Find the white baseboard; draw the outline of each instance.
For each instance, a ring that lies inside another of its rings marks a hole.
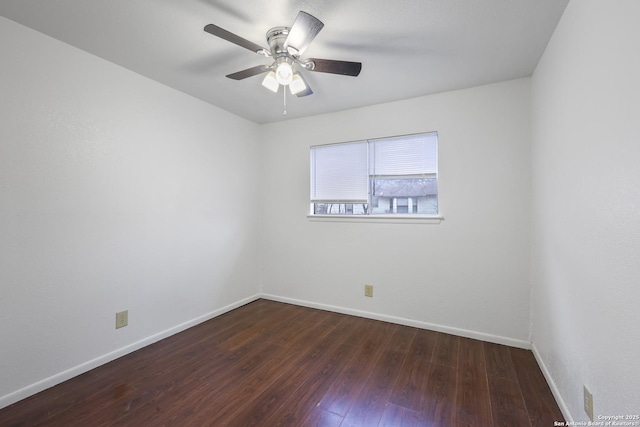
[[[557,387],[550,373],[534,343],[531,344],[531,349],[538,364],[547,382],[558,405],[567,423],[574,423],[574,420]]]
[[[211,319],[241,306],[259,299],[261,295],[254,295],[203,315],[168,329],[111,352],[49,377],[4,396],[0,397],[0,409],[54,386],[104,364],[149,345]]]
[[[265,299],[313,308],[377,320],[445,333],[479,340],[504,345],[530,350],[531,348],[531,343],[527,341],[488,334],[480,332],[456,328],[398,317],[357,310],[336,306],[316,303],[308,301],[289,298],[263,293],[260,297]]]

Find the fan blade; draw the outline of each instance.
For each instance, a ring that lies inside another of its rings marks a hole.
[[[232,33],[224,29],[213,24],[209,24],[204,27],[204,31],[228,41],[235,44],[257,53],[263,51],[267,52],[269,51],[260,46],[254,43]]]
[[[268,66],[263,65],[259,65],[254,67],[237,72],[227,75],[228,78],[236,80],[240,80],[260,74],[269,71],[271,68]]]
[[[302,54],[320,31],[321,31],[324,25],[321,21],[306,12],[300,11],[295,20],[284,43],[284,48],[292,47],[296,50],[290,53],[298,56]]]
[[[310,87],[307,81],[302,74],[303,73],[299,73],[300,78],[302,79],[306,87],[307,88],[301,91],[296,94],[297,97],[304,97],[313,94],[313,92]]]
[[[308,69],[311,71],[344,75],[357,77],[360,73],[362,66],[361,62],[355,62],[332,60],[311,58],[304,62],[307,64],[312,63],[313,65]]]

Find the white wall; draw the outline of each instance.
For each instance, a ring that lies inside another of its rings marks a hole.
[[[640,34],[634,18],[640,15],[640,4],[634,0],[607,2],[571,1],[534,77],[338,113],[258,126],[0,17],[0,338],[0,407],[254,297],[260,290],[273,298],[411,324],[526,347],[531,336],[534,349],[567,417],[586,421],[582,408],[582,384],[594,393],[596,415],[637,414],[640,400],[640,333],[637,316],[640,299],[640,187],[637,174],[640,155],[637,126],[640,65]],[[439,224],[408,224],[312,222],[308,220],[309,145],[436,130],[440,135],[440,204],[445,220]],[[114,330],[114,312],[129,309],[130,326]],[[374,299],[362,296],[364,283],[375,285]],[[263,211],[254,212],[260,196]]]
[[[530,80],[522,79],[492,85],[262,126],[263,197],[262,228],[262,291],[284,300],[383,318],[526,347],[529,339],[530,251]],[[309,207],[309,146],[314,145],[421,132],[439,131],[440,208],[445,220],[439,224],[399,224],[312,222],[307,219]],[[374,284],[374,298],[364,298],[364,283]]]
[[[533,253],[533,314],[532,339],[534,348],[554,385],[562,407],[569,419],[586,421],[587,417],[583,410],[583,383],[594,394],[594,416],[640,414],[640,408],[640,262],[640,134],[638,123],[640,116],[640,28],[637,21],[640,14],[640,3],[635,0],[619,0],[608,2],[596,0],[573,0],[569,5],[533,77],[532,89],[533,105]]]
[[[0,407],[227,308],[259,293],[258,215],[255,211],[258,126],[0,17],[0,293]],[[115,331],[115,312],[129,309],[129,326]]]

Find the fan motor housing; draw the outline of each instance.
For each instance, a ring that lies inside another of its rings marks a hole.
[[[274,27],[267,32],[266,36],[272,56],[276,58],[280,56],[288,56],[288,52],[284,45],[290,30],[290,27]]]

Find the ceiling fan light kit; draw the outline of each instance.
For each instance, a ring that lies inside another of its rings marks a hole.
[[[267,32],[266,37],[269,49],[264,48],[254,43],[212,24],[205,26],[204,31],[266,57],[270,57],[275,60],[270,66],[264,65],[257,66],[225,76],[235,80],[240,80],[260,74],[267,73],[262,82],[262,86],[275,93],[278,92],[280,86],[288,86],[291,93],[299,97],[307,96],[313,93],[300,71],[307,71],[336,74],[357,77],[362,69],[362,63],[355,62],[321,59],[299,59],[302,54],[324,26],[322,22],[308,13],[300,11],[291,27],[274,27]]]
[[[293,77],[292,81],[289,85],[289,88],[292,95],[295,95],[307,89],[307,87],[304,81],[300,75],[296,73]]]
[[[285,86],[290,84],[293,79],[293,68],[292,61],[287,57],[283,56],[276,59],[276,78],[279,84]]]
[[[270,71],[265,77],[262,83],[262,86],[275,93],[277,93],[279,86],[278,80],[277,80],[275,71]]]

